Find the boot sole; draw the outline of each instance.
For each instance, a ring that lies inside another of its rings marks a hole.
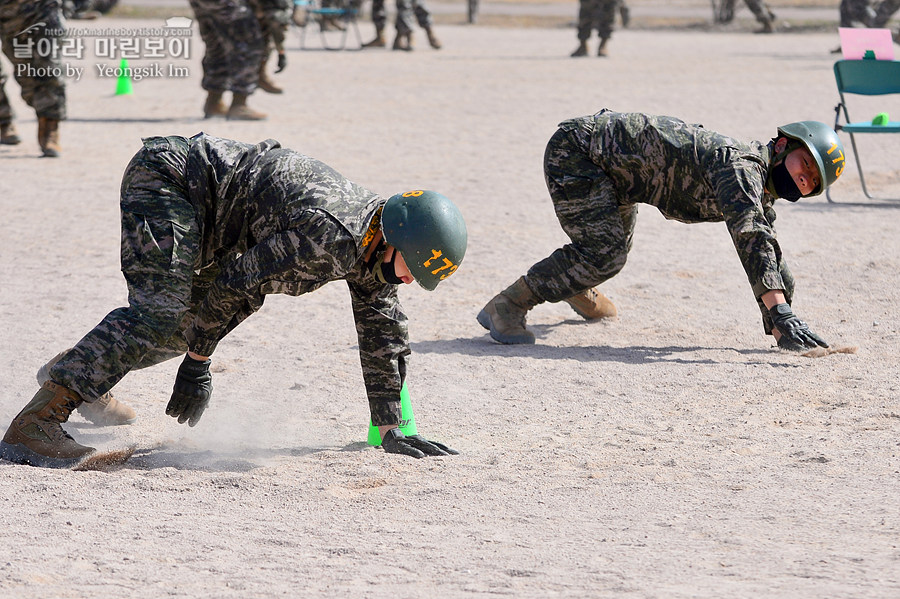
[[[477,320],[479,324],[490,332],[490,336],[496,341],[503,344],[535,344],[535,338],[528,336],[508,336],[500,334],[494,330],[490,315],[483,309],[477,314]]]
[[[41,455],[23,446],[10,444],[0,440],[0,458],[17,464],[48,468],[70,468],[95,452],[93,449],[91,452],[82,456],[74,458],[53,458]]]

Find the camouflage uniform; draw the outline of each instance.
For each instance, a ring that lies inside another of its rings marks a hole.
[[[204,74],[201,85],[206,91],[231,91],[237,94],[250,95],[256,90],[265,45],[257,17],[246,0],[189,0],[195,14],[201,36],[206,46],[205,54],[202,63]]]
[[[852,27],[856,22],[868,27],[875,15],[875,11],[870,7],[870,0],[842,0],[839,7],[840,19],[840,27]]]
[[[794,285],[775,235],[773,203],[775,198],[764,189],[773,147],[759,142],[745,143],[673,118],[604,110],[594,115],[564,121],[551,139],[545,152],[545,177],[559,222],[572,241],[529,269],[525,279],[528,286],[542,301],[559,302],[608,280],[621,270],[630,251],[638,204],[654,205],[666,218],[688,223],[725,221],[761,310],[766,334],[772,331],[771,317],[759,298],[768,290],[782,289],[790,304]]]
[[[0,43],[5,54],[12,64],[14,77],[21,88],[22,97],[28,105],[34,108],[37,116],[57,121],[66,119],[66,99],[64,79],[61,75],[57,77],[51,73],[61,72],[59,41],[65,26],[60,0],[0,0]],[[56,47],[56,51],[44,51],[45,45],[38,42],[47,38]],[[38,76],[28,74],[28,68],[39,71]],[[25,55],[19,57],[15,55],[17,46]],[[25,34],[18,35],[33,26],[43,23]]]
[[[420,27],[427,30],[433,26],[431,15],[426,6],[424,0],[396,0],[396,6],[397,10],[395,26],[397,34],[406,36],[413,32],[413,17]],[[384,30],[387,22],[387,14],[385,6],[385,0],[373,0],[372,9],[372,21],[378,31]]]
[[[882,0],[878,5],[876,11],[876,15],[871,25],[872,27],[881,28],[885,27],[891,17],[900,7],[900,0]]]
[[[744,0],[744,2],[753,14],[758,22],[764,25],[771,24],[775,16],[763,0]],[[735,12],[735,4],[736,0],[723,0],[715,13],[717,23],[728,23],[733,20]]]
[[[613,33],[616,11],[618,7],[618,0],[580,0],[577,30],[577,36],[580,41],[584,42],[590,39],[592,31],[596,29],[601,39],[609,39]]]
[[[121,261],[129,292],[129,305],[112,311],[50,369],[50,378],[91,402],[111,388],[133,367],[144,367],[190,351],[211,356],[220,340],[262,306],[266,294],[280,293],[297,296],[314,290],[331,281],[344,279],[349,287],[358,336],[360,359],[374,425],[398,424],[400,412],[399,399],[410,353],[406,317],[399,302],[396,286],[377,282],[362,259],[377,228],[385,199],[349,181],[325,164],[268,140],[254,145],[199,134],[194,137],[149,137],[126,169],[121,188]]]
[[[430,30],[432,27],[432,20],[431,15],[426,6],[424,0],[397,0],[396,5],[397,9],[396,22],[395,27],[398,34],[407,36],[412,33],[413,17],[418,24],[422,29]]]
[[[7,77],[3,70],[3,65],[1,60],[0,62],[0,124],[10,123],[16,117],[5,91],[5,84],[7,80]]]
[[[268,55],[274,47],[279,53],[284,52],[284,41],[290,24],[293,7],[291,0],[251,0],[251,4],[260,24],[264,46],[264,56]]]

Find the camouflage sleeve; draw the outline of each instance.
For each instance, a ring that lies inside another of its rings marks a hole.
[[[773,289],[785,289],[785,284],[780,272],[785,268],[781,251],[773,226],[765,216],[762,201],[764,190],[763,168],[757,161],[741,156],[739,151],[732,148],[722,148],[717,154],[715,162],[709,169],[710,179],[732,239],[756,298]]]
[[[342,278],[357,261],[356,243],[351,234],[327,213],[312,210],[304,223],[266,238],[243,254],[224,265],[221,272],[200,305],[193,323],[184,333],[190,350],[201,355],[211,355],[219,341],[230,331],[262,306],[265,294],[282,293],[296,296],[313,290],[332,280]]]
[[[348,281],[358,337],[360,360],[369,403],[372,422],[375,426],[400,423],[400,390],[405,380],[410,351],[409,347],[407,318],[399,302],[396,285],[384,285],[373,281],[367,285],[357,282]]]

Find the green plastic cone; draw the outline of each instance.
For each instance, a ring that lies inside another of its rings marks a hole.
[[[400,396],[401,402],[401,418],[399,427],[405,436],[417,435],[417,429],[411,405],[410,397],[405,383],[401,390]],[[370,424],[368,434],[368,444],[374,446],[381,446],[381,436],[378,427],[374,426],[370,419]]]
[[[123,58],[121,61],[120,66],[122,73],[118,78],[116,91],[115,95],[129,95],[133,94],[133,86],[131,78],[127,73],[129,72],[127,60]]]

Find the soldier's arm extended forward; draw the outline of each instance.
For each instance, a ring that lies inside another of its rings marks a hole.
[[[373,424],[377,427],[400,424],[400,392],[405,379],[410,351],[408,343],[408,328],[407,319],[398,298],[396,285],[382,284],[370,277],[362,281],[348,281],[359,344],[359,355]]]
[[[765,332],[774,335],[780,347],[798,351],[818,346],[827,347],[827,343],[809,329],[807,325],[791,312],[790,304],[793,293],[793,278],[783,258],[773,225],[774,213],[770,207],[767,215],[762,203],[764,191],[765,172],[754,160],[730,160],[726,158],[719,169],[712,169],[710,174],[725,221],[762,313]]]

